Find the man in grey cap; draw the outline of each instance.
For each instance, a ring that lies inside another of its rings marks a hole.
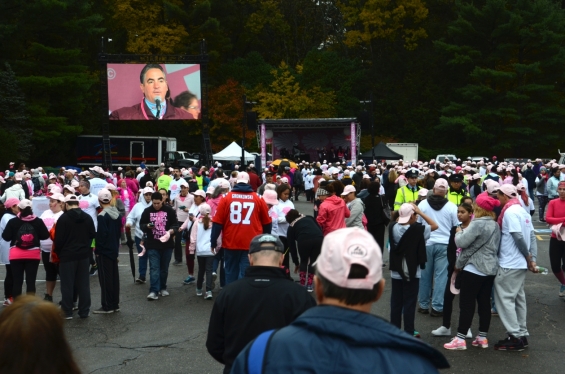
[[[216,360],[225,365],[224,373],[229,373],[233,362],[241,350],[258,335],[267,330],[281,328],[288,325],[306,310],[316,305],[315,301],[308,293],[305,288],[289,280],[281,267],[284,256],[284,250],[282,242],[276,236],[269,234],[261,234],[252,239],[249,250],[249,258],[250,266],[246,269],[245,277],[232,283],[222,291],[216,299],[211,314],[206,345],[208,351]]]

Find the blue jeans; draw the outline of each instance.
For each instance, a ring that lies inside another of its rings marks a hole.
[[[249,261],[248,257],[249,251],[245,250],[234,250],[224,249],[224,265],[225,269],[226,285],[228,285],[233,282],[244,277],[247,267],[249,267]]]
[[[419,296],[419,304],[422,309],[429,309],[430,295],[432,299],[432,308],[439,312],[443,311],[444,292],[445,290],[445,280],[447,276],[447,268],[448,264],[447,255],[447,244],[433,244],[426,247],[427,261],[425,267],[421,273]],[[436,284],[433,288],[433,296],[432,293],[432,284]]]
[[[220,266],[219,275],[220,273],[220,287],[224,287],[226,282],[225,278],[224,259],[224,251],[222,247],[214,257],[212,268],[213,273],[218,271],[218,266]]]
[[[169,266],[173,252],[173,247],[168,249],[148,249],[147,254],[149,259],[150,269],[150,292],[156,293],[162,290],[167,290],[167,282]]]
[[[138,264],[139,277],[143,279],[147,278],[146,277],[147,269],[148,256],[148,253],[146,252],[145,256],[139,257],[138,256],[138,260],[139,266]],[[137,250],[138,254],[142,252],[142,248],[140,246],[141,238],[135,237],[135,243]]]

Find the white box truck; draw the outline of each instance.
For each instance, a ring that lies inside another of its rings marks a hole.
[[[404,162],[412,162],[412,160],[418,160],[418,143],[387,143],[386,145],[392,150],[397,153],[401,154],[404,157],[402,158]]]

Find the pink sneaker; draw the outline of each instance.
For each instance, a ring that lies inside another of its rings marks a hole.
[[[450,350],[466,350],[466,344],[465,340],[455,337],[450,341],[452,342],[444,344],[444,348]]]
[[[484,348],[488,348],[488,342],[487,338],[480,338],[478,335],[472,343],[472,346]]]

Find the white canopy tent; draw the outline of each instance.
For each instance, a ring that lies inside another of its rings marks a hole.
[[[220,152],[213,155],[213,159],[219,161],[240,161],[242,154],[242,148],[237,143],[233,142],[225,148]],[[245,151],[245,154],[244,154],[246,162],[251,162],[255,161],[255,156]]]

